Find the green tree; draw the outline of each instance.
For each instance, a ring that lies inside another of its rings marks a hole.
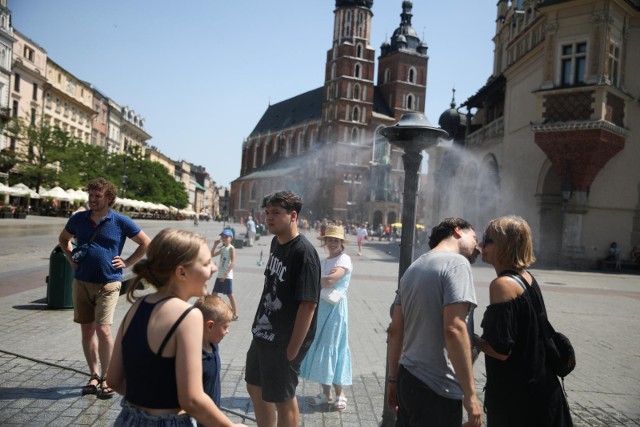
[[[108,153],[102,148],[87,144],[62,130],[44,123],[40,125],[29,125],[20,119],[10,121],[5,133],[22,142],[22,146],[15,154],[15,161],[12,153],[4,154],[0,159],[0,165],[16,163],[11,172],[11,184],[22,182],[39,192],[41,186],[51,187],[58,185],[65,189],[84,187],[92,178],[103,177],[122,189],[126,181],[126,193],[122,191],[120,196],[183,208],[188,205],[188,194],[183,184],[175,180],[161,164],[145,160],[140,147],[132,146],[124,153]]]
[[[35,187],[37,192],[42,185],[54,182],[61,161],[68,155],[67,150],[73,140],[68,134],[57,127],[52,127],[47,124],[35,125],[28,125],[21,119],[14,119],[7,125],[6,133],[24,144],[16,150],[17,165],[13,168],[10,179],[12,185],[20,181],[31,187]]]

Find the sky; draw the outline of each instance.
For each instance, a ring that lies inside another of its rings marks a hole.
[[[26,0],[9,0],[13,27],[44,49],[50,58],[78,78],[88,82],[122,106],[127,106],[145,118],[145,130],[153,137],[148,143],[173,159],[204,166],[217,185],[227,186],[239,176],[243,143],[269,106],[323,85],[327,50],[332,46],[334,0]],[[484,85],[492,72],[496,0],[414,0],[412,25],[422,40],[429,45],[426,117],[436,126],[440,114],[449,107],[454,86],[458,106]],[[379,57],[380,46],[400,24],[401,0],[374,0],[371,44]]]

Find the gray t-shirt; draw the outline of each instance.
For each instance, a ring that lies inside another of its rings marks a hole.
[[[473,311],[477,305],[471,269],[469,261],[461,255],[449,252],[430,251],[419,258],[407,269],[401,280],[395,303],[401,305],[404,321],[403,353],[400,362],[408,371],[427,385],[436,393],[449,399],[463,399],[463,393],[457,379],[446,348],[443,330],[443,312],[446,305],[457,303],[470,303],[471,307],[466,319],[469,336],[473,337]]]

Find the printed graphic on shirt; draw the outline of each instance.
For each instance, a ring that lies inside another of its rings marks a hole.
[[[271,254],[266,270],[265,279],[265,289],[262,302],[257,314],[255,325],[252,332],[255,337],[271,342],[276,339],[271,318],[281,310],[283,306],[282,302],[278,297],[278,285],[284,285],[286,272],[287,268],[281,260],[275,254]]]

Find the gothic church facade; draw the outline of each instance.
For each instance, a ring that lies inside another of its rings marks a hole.
[[[401,22],[389,40],[382,43],[377,76],[375,72],[376,51],[371,45],[372,11],[373,0],[336,0],[331,48],[326,53],[325,81],[322,86],[278,103],[269,106],[243,145],[240,177],[231,184],[231,215],[236,221],[251,214],[260,218],[262,197],[274,191],[289,189],[302,196],[304,205],[301,216],[311,221],[325,218],[346,223],[392,224],[400,219],[404,173],[400,150],[393,147],[379,133],[381,128],[395,124],[406,112],[424,112],[428,58],[426,44],[420,40],[412,26],[412,1],[402,1]]]

